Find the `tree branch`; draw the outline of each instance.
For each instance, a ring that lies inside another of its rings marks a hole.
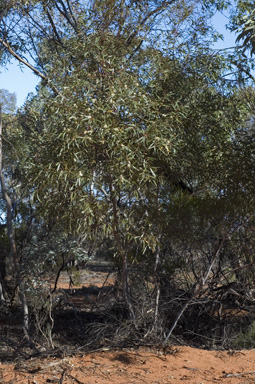
[[[73,21],[71,20],[69,16],[68,11],[63,1],[61,0],[57,0],[59,1],[55,1],[56,8],[58,9],[58,10],[67,21],[72,27],[76,33],[78,32],[77,29],[77,25],[75,20]],[[59,2],[62,6],[63,9],[61,9],[57,3]]]
[[[163,4],[147,14],[142,20],[135,30],[132,32],[126,41],[127,45],[130,45],[132,41],[137,35],[142,26],[153,16],[158,14],[158,15],[167,8],[168,5],[170,5],[176,1],[174,0],[170,0],[172,1],[167,1],[163,3]]]
[[[47,77],[43,73],[38,70],[27,61],[17,54],[11,47],[9,43],[0,38],[0,43],[7,49],[9,53],[21,63],[25,65],[33,71],[36,75],[40,77],[47,82],[49,81]]]
[[[26,66],[32,70],[37,76],[41,77],[41,79],[45,81],[53,91],[56,95],[60,95],[63,99],[67,99],[61,93],[56,86],[52,83],[48,77],[38,70],[30,63],[24,59],[13,50],[8,42],[4,41],[1,37],[0,39],[0,44],[2,44],[14,58],[18,60],[18,61]]]

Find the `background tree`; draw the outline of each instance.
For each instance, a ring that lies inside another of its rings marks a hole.
[[[13,122],[13,114],[15,110],[16,106],[16,95],[9,93],[6,89],[1,89],[0,92],[1,119],[1,130],[9,130]],[[2,219],[1,228],[1,258],[0,262],[1,280],[0,279],[1,285],[1,300],[5,300],[6,286],[6,263],[9,251],[8,241],[7,239],[5,219],[6,211],[4,204],[2,204],[1,208],[2,216],[1,214]],[[8,148],[8,154],[4,148],[4,155],[1,148],[1,165],[4,157],[4,163],[8,158],[10,154],[10,147],[6,146],[6,142],[2,142],[1,147]],[[8,172],[8,167],[5,163],[6,168],[6,172]],[[1,141],[2,139],[2,132],[1,134]]]

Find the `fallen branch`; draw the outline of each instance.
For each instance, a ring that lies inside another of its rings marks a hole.
[[[79,384],[87,384],[83,382],[82,382],[76,378],[72,375],[70,374],[66,374],[66,376],[70,378],[74,381],[75,381]]]
[[[248,371],[250,372],[245,372],[234,374],[231,373],[227,374],[229,373],[224,373],[224,376],[222,377],[226,378],[233,377],[237,377],[242,376],[255,374],[255,371]]]

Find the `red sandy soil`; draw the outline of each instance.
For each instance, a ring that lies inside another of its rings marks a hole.
[[[48,383],[65,384],[172,384],[182,383],[193,384],[223,383],[228,384],[255,384],[255,350],[247,351],[211,351],[201,350],[189,347],[171,347],[165,351],[147,348],[112,351],[107,349],[93,353],[66,357],[59,359],[54,358],[36,359],[0,364],[0,384],[44,384]],[[109,276],[104,273],[83,271],[78,287],[72,286],[73,290],[88,286],[92,284],[98,286],[113,285],[115,280],[114,275]],[[68,276],[63,273],[56,289],[70,289]],[[76,301],[80,300],[78,295]],[[84,305],[84,301],[80,304]]]
[[[255,383],[255,350],[247,351],[210,351],[195,349],[188,347],[171,347],[165,354],[159,350],[152,350],[146,349],[118,351],[103,351],[86,355],[59,359],[50,358],[44,359],[34,359],[14,364],[0,364],[0,384],[43,384],[48,383],[71,384],[103,384],[107,383],[116,384],[175,384],[179,383],[196,384],[221,383],[228,384],[247,384]]]

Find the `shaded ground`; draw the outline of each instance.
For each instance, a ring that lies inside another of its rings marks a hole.
[[[74,383],[83,384],[101,384],[105,383],[118,384],[175,384],[179,383],[198,384],[216,383],[237,384],[255,384],[255,350],[247,351],[211,351],[181,346],[172,347],[165,350],[153,348],[132,348],[110,350],[106,347],[97,349],[96,341],[100,328],[95,328],[93,343],[89,348],[96,351],[88,353],[84,352],[83,344],[86,344],[88,336],[79,322],[83,317],[90,317],[94,321],[96,316],[100,316],[99,312],[110,304],[114,298],[114,290],[117,271],[106,266],[101,270],[90,268],[82,270],[75,282],[75,275],[72,283],[66,272],[62,274],[56,287],[55,295],[63,301],[65,310],[56,315],[63,338],[54,340],[56,354],[44,358],[32,357],[25,350],[9,343],[5,340],[17,340],[12,338],[12,334],[17,334],[19,330],[20,318],[11,317],[17,322],[12,324],[10,320],[0,323],[1,340],[0,351],[0,384],[43,384],[47,383],[68,384]],[[68,340],[71,323],[72,333]],[[58,354],[58,344],[62,347]],[[22,340],[22,331],[20,330],[20,340]],[[70,311],[70,323],[67,317]],[[88,328],[93,327],[93,321]],[[73,314],[77,313],[77,319]],[[76,331],[76,339],[73,337]],[[53,282],[51,288],[55,287]]]
[[[173,347],[164,354],[162,351],[145,349],[117,351],[103,351],[82,356],[69,357],[58,359],[50,358],[44,359],[33,359],[25,362],[13,364],[0,364],[0,384],[41,384],[50,383],[69,384],[73,383],[84,384],[101,384],[105,383],[118,384],[175,384],[179,383],[198,384],[212,383],[241,384],[255,383],[255,351],[245,351],[231,352],[198,350],[188,347]]]

